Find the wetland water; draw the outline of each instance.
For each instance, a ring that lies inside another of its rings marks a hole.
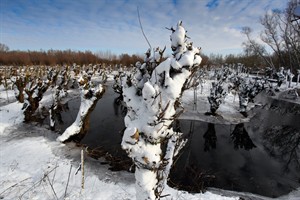
[[[204,187],[213,187],[238,191],[249,192],[271,197],[276,197],[287,193],[295,189],[300,187],[300,106],[282,101],[269,99],[266,106],[262,108],[256,108],[257,115],[247,123],[235,125],[213,124],[199,121],[181,120],[177,122],[176,127],[182,131],[189,140],[176,161],[170,175],[169,184],[174,187],[194,192],[198,192]],[[124,128],[123,116],[121,108],[113,103],[118,96],[114,92],[109,84],[103,97],[99,100],[90,118],[90,129],[81,142],[93,148],[102,147],[113,155],[125,155],[120,146],[122,137],[121,132]],[[78,109],[75,108],[76,101],[70,103],[70,109],[64,117],[72,116],[75,119]]]

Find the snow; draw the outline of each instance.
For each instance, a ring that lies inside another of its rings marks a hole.
[[[171,47],[175,54],[183,51],[185,51],[185,39],[186,33],[185,29],[180,25],[182,25],[182,21],[179,21],[177,25],[177,27],[173,32],[170,37],[171,41]],[[173,49],[176,49],[175,52]]]
[[[126,127],[121,144],[122,148],[125,150],[136,166],[135,176],[136,180],[136,199],[157,199],[164,190],[167,182],[169,171],[175,155],[184,144],[179,137],[180,133],[175,133],[171,126],[177,112],[175,104],[179,101],[186,82],[192,73],[192,68],[196,67],[201,63],[200,49],[193,47],[191,43],[186,43],[186,32],[180,20],[175,31],[172,27],[171,40],[171,47],[174,54],[161,63],[155,63],[157,54],[151,55],[151,52],[147,52],[145,60],[153,61],[142,65],[145,70],[138,67],[137,71],[124,77],[120,82],[125,83],[122,88],[124,100],[127,107],[127,113],[124,120]],[[162,142],[167,142],[168,146],[165,152],[163,149]]]
[[[9,88],[6,89],[4,86],[5,85],[0,85],[0,105],[4,105],[8,103],[14,102],[15,100],[15,92]]]
[[[129,199],[135,199],[135,184],[134,175],[126,172],[113,172],[109,171],[107,166],[102,165],[97,161],[90,158],[86,158],[85,175],[85,187],[83,192],[81,188],[81,173],[75,174],[75,170],[80,163],[80,149],[72,144],[66,145],[56,141],[56,134],[42,127],[37,127],[30,124],[21,124],[22,120],[17,120],[20,114],[17,105],[17,103],[12,103],[0,109],[0,116],[4,116],[8,110],[10,120],[6,120],[7,124],[4,132],[2,124],[5,120],[1,119],[0,146],[0,198],[5,200],[14,199],[26,199],[49,200],[56,199],[55,195],[60,199],[96,199],[107,200],[114,199],[118,200]],[[173,198],[178,199],[182,198],[189,199],[211,199],[220,200],[239,199],[236,197],[230,198],[208,192],[204,194],[190,194],[186,192],[178,191],[167,187],[164,194],[172,194],[165,199]],[[69,183],[68,176],[71,169]],[[64,195],[67,187],[66,196]]]
[[[90,98],[85,98],[86,93],[84,92],[87,92],[82,86],[81,91],[81,102],[80,106],[76,119],[72,124],[72,125],[67,128],[62,135],[57,138],[58,141],[63,142],[67,140],[72,136],[80,133],[81,130],[83,126],[83,121],[92,107],[97,101],[98,99],[97,94],[99,95],[102,91],[103,93],[103,88],[101,84],[96,87],[97,88],[92,88],[93,90],[93,96]],[[79,81],[80,82],[85,80],[80,78]],[[90,91],[89,89],[88,92]]]
[[[197,96],[196,106],[197,105],[196,109],[193,109],[194,101],[194,93],[193,89],[188,90],[184,92],[183,97],[183,107],[185,108],[185,112],[180,116],[180,119],[184,119],[199,120],[206,121],[214,123],[236,124],[249,121],[253,115],[251,115],[246,118],[242,116],[239,111],[239,103],[238,94],[234,94],[233,92],[228,93],[225,97],[224,102],[222,103],[217,111],[218,116],[207,116],[203,114],[210,110],[210,106],[206,96],[210,93],[211,85],[214,80],[205,79],[204,83],[202,83],[202,90],[199,85],[196,92]],[[248,110],[251,110],[256,105],[253,103],[249,103]]]
[[[18,102],[16,102],[0,107],[0,133],[3,133],[6,128],[9,127],[14,126],[23,122],[24,116],[22,110],[23,104]]]
[[[0,177],[0,199],[39,199],[43,200],[48,199],[64,199],[132,199],[135,193],[133,179],[119,182],[116,173],[111,172],[105,167],[98,169],[98,164],[92,162],[85,167],[85,187],[83,191],[81,188],[81,173],[75,174],[75,169],[79,164],[79,151],[73,147],[68,147],[57,142],[50,131],[46,131],[42,129],[27,127],[21,127],[24,129],[30,128],[30,130],[14,132],[13,134],[6,136],[1,136],[0,146],[1,144]],[[71,168],[70,178],[68,184],[68,175]],[[27,132],[26,136],[21,135]],[[44,131],[42,135],[40,131]],[[66,186],[67,191],[65,196]]]
[[[137,168],[135,172],[135,179],[140,181],[136,183],[136,192],[138,195],[140,200],[141,199],[155,199],[154,191],[153,193],[152,191],[154,190],[157,183],[156,174],[156,172],[145,169],[139,168]]]
[[[133,159],[136,165],[136,171],[135,175],[125,172],[112,172],[98,161],[86,156],[85,161],[85,167],[84,188],[82,188],[82,180],[81,173],[75,173],[80,165],[80,154],[81,148],[72,143],[62,144],[58,141],[64,141],[79,131],[81,124],[81,116],[85,115],[95,99],[82,102],[75,122],[57,139],[57,134],[47,129],[48,125],[26,124],[22,123],[24,118],[22,110],[23,104],[15,102],[13,90],[6,90],[2,85],[0,88],[0,199],[116,199],[155,198],[153,190],[158,188],[158,192],[162,192],[163,199],[213,199],[217,200],[238,199],[242,197],[267,200],[268,198],[252,194],[221,190],[210,188],[208,192],[193,194],[171,188],[166,184],[166,179],[162,181],[158,178],[167,178],[174,158],[186,141],[179,141],[180,133],[174,132],[169,126],[175,113],[174,103],[181,94],[181,87],[191,72],[189,70],[191,66],[200,64],[201,60],[199,53],[200,49],[193,47],[191,43],[186,43],[185,30],[178,21],[177,28],[171,33],[171,45],[175,56],[168,58],[155,69],[151,77],[147,74],[137,73],[131,84],[137,87],[124,87],[124,99],[128,107],[128,113],[125,119],[126,128],[122,142],[122,146]],[[228,93],[217,111],[218,116],[204,116],[205,112],[209,111],[209,104],[207,100],[213,80],[205,79],[201,86],[194,92],[192,88],[183,94],[183,106],[186,112],[179,118],[186,119],[206,120],[215,123],[227,123],[231,124],[249,121],[254,115],[250,114],[247,118],[240,115],[237,95],[233,93]],[[43,107],[50,108],[54,101],[53,92],[50,88],[44,95],[40,103],[39,110]],[[289,194],[276,199],[280,200],[287,199],[292,200],[300,198],[300,187]],[[157,47],[152,58],[147,58],[157,63],[161,58],[161,50]],[[67,94],[72,98],[79,94],[79,90],[71,90],[60,94],[62,98]],[[165,155],[162,155],[161,140],[168,137],[168,142]],[[286,90],[289,83],[285,82],[279,89]],[[112,74],[108,75],[104,72],[103,76],[107,76],[108,80],[113,80]],[[250,103],[247,108],[249,112],[256,105]],[[148,67],[145,63],[139,65],[140,69]],[[163,164],[167,164],[161,172],[157,172]],[[137,96],[137,89],[141,89],[141,96]],[[194,102],[194,95],[196,91],[198,101]],[[103,90],[100,85],[93,90]],[[94,81],[102,78],[92,77]],[[296,87],[294,83],[290,83],[291,87]],[[85,82],[82,77],[78,82]],[[280,98],[280,94],[272,98]],[[80,93],[84,95],[88,93]]]
[[[43,127],[39,127],[32,124],[23,124],[22,104],[15,102],[0,106],[0,199],[8,200],[15,199],[26,199],[49,200],[56,199],[54,191],[59,199],[78,199],[109,200],[114,199],[118,200],[131,199],[135,199],[136,194],[135,189],[135,179],[133,174],[126,172],[111,172],[106,165],[101,165],[99,161],[86,157],[85,165],[85,187],[83,192],[81,188],[81,173],[75,174],[75,169],[80,165],[80,148],[71,143],[66,145],[56,141],[57,135]],[[240,193],[211,189],[204,193],[192,194],[174,189],[167,186],[161,195],[170,195],[163,198],[168,200],[175,199],[208,200],[238,200],[239,196],[246,198],[269,200],[269,198],[246,193]],[[236,113],[236,108],[232,103],[234,98],[234,94],[228,94],[225,100],[225,105],[220,105],[219,112],[223,114]],[[279,200],[298,200],[300,197],[300,188],[288,194],[275,199]],[[208,80],[204,85],[203,92],[198,91],[200,101],[207,95],[211,84]],[[193,91],[189,90],[184,95],[185,105],[193,101]],[[51,103],[51,95],[43,97],[43,105],[47,107],[47,102]],[[209,109],[209,105],[205,108],[199,105],[198,111]],[[70,170],[71,169],[70,177],[65,198],[64,198]],[[239,103],[236,97],[235,104]],[[12,95],[14,91],[10,91]]]

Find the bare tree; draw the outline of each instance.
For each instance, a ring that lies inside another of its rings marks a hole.
[[[264,59],[268,66],[274,68],[274,62],[277,68],[282,67],[288,67],[294,74],[300,67],[300,25],[299,20],[296,20],[294,13],[296,7],[300,5],[300,0],[290,0],[287,4],[287,8],[283,10],[276,10],[270,11],[260,18],[260,22],[263,27],[263,30],[260,35],[260,39],[268,46],[273,50],[273,56],[268,56],[264,46],[259,44],[254,40],[250,36],[252,31],[250,27],[244,27],[242,31],[247,37],[247,42],[244,42],[243,44],[245,48],[245,53],[249,55],[257,55]]]
[[[284,13],[284,15],[280,18],[281,24],[280,28],[283,33],[283,38],[285,43],[285,47],[288,54],[290,69],[294,71],[295,72],[297,68],[300,69],[300,25],[299,20],[295,20],[294,11],[296,7],[300,5],[300,0],[291,0],[288,4],[287,8]]]
[[[9,48],[6,44],[0,43],[0,52],[5,52],[9,51]]]
[[[273,50],[277,57],[279,61],[279,65],[282,66],[287,66],[284,57],[284,41],[280,30],[280,26],[278,22],[280,19],[280,12],[278,11],[274,11],[270,13],[266,13],[263,17],[260,18],[260,22],[264,27],[264,29],[260,36],[261,40],[264,42]]]
[[[266,50],[264,46],[258,43],[253,39],[251,37],[252,29],[249,27],[243,27],[241,33],[247,36],[247,40],[248,41],[243,43],[245,54],[246,52],[246,56],[253,56],[251,55],[259,56],[269,67],[274,68],[274,65],[272,60]]]

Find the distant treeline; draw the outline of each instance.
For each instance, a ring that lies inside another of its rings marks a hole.
[[[0,48],[0,65],[12,65],[16,66],[25,65],[45,65],[49,66],[58,65],[71,65],[75,63],[79,65],[88,64],[103,64],[112,65],[121,64],[128,67],[135,64],[138,61],[142,62],[144,58],[142,54],[140,55],[135,54],[131,55],[127,54],[116,55],[108,51],[95,53],[88,51],[59,50],[37,51],[18,51]],[[210,54],[209,56],[201,54],[202,59],[201,66],[219,66],[225,64],[225,63],[230,64],[242,63],[247,67],[254,69],[264,69],[267,65],[262,58],[257,55],[251,55],[241,54],[237,55],[231,54],[224,56],[220,54]],[[272,59],[275,66],[277,68],[281,65],[275,54],[274,54],[267,58]],[[287,57],[287,54],[282,54],[284,58]],[[293,70],[294,72],[297,68],[296,66]]]
[[[109,56],[102,52],[96,53],[96,54],[90,51],[86,51],[82,52],[81,51],[63,50],[34,51],[33,51],[0,51],[0,65],[47,65],[51,66],[56,65],[62,65],[67,64],[69,65],[75,63],[80,65],[87,64],[99,64],[104,63],[113,65],[117,64],[121,64],[124,66],[129,66],[136,63],[138,61],[143,61],[143,55],[133,55],[125,54],[117,55],[109,53]],[[250,67],[260,67],[261,62],[258,61],[259,58],[256,56],[234,55],[232,54],[224,56],[217,54],[211,54],[208,56],[202,54],[202,61],[201,66],[205,65],[209,66],[214,65],[221,65],[225,63],[231,64],[232,63],[242,63]]]
[[[137,62],[138,61],[142,61],[143,59],[141,56],[135,55],[122,54],[118,56],[114,55],[109,58],[104,58],[90,51],[86,51],[82,52],[81,51],[63,50],[49,50],[47,51],[0,51],[0,65],[47,65],[51,66],[56,65],[72,64],[75,63],[80,65],[87,64],[98,64],[102,63],[111,64],[120,64],[128,66]]]

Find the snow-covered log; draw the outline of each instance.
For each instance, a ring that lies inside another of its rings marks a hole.
[[[81,76],[78,81],[80,87],[81,97],[81,102],[79,110],[76,119],[71,126],[68,127],[61,136],[60,136],[56,139],[61,142],[64,142],[68,140],[73,136],[77,136],[78,138],[78,134],[84,133],[85,129],[86,130],[90,112],[93,110],[97,102],[102,96],[105,90],[104,89],[101,84],[95,86],[87,76]]]
[[[151,51],[149,51],[144,64],[138,66],[139,70],[132,76],[127,76],[123,81],[123,95],[128,111],[124,120],[126,128],[123,135],[122,146],[135,163],[136,169],[135,175],[136,179],[136,189],[137,199],[159,199],[163,191],[174,157],[184,144],[180,139],[181,133],[174,132],[171,126],[172,123],[181,112],[178,111],[178,106],[185,87],[194,69],[200,65],[201,60],[199,48],[195,48],[192,44],[186,41],[186,32],[180,20],[177,25],[176,29],[171,28],[171,47],[174,54],[158,65],[156,65],[160,62],[163,50],[155,49],[151,58]]]

